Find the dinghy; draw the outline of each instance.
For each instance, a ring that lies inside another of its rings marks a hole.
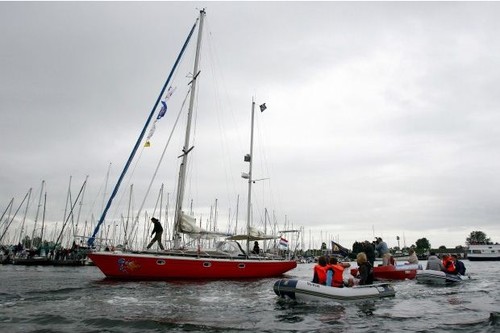
[[[417,270],[422,270],[422,266],[419,264],[402,264],[400,265],[395,265],[377,266],[373,267],[373,271],[374,279],[380,281],[403,280],[410,279],[414,279],[416,275]],[[357,274],[357,268],[351,269],[351,274],[356,277]]]
[[[416,277],[416,281],[419,283],[431,284],[444,285],[460,283],[465,280],[469,280],[471,276],[467,275],[453,274],[448,274],[444,272],[440,271],[432,270],[417,270]]]
[[[273,287],[275,294],[283,298],[287,298],[299,301],[323,301],[327,300],[340,301],[364,300],[394,296],[395,292],[394,288],[388,283],[339,288],[322,285],[307,281],[294,279],[281,279],[276,281]]]

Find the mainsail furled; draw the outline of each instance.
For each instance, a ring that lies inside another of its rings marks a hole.
[[[268,235],[257,229],[253,227],[249,227],[248,230],[248,234],[235,235],[228,238],[228,240],[247,240],[251,241],[260,240],[270,240],[279,238],[279,236],[273,235]]]
[[[232,236],[230,234],[208,231],[196,225],[196,218],[186,214],[182,213],[181,220],[180,229],[179,231],[193,238],[212,238]]]

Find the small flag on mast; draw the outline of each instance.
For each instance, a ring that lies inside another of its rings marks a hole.
[[[267,109],[266,104],[264,103],[260,105],[260,108],[261,112],[262,112]]]
[[[283,237],[281,237],[279,243],[279,245],[284,247],[287,248],[288,248],[288,240]]]

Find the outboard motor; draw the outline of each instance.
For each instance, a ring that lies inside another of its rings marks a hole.
[[[289,298],[295,300],[295,289],[297,284],[297,280],[281,279],[277,281],[276,281],[274,285],[273,289],[276,294],[277,295],[283,298]]]

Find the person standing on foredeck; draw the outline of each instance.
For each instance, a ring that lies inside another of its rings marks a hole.
[[[156,242],[158,242],[159,247],[163,250],[164,250],[164,246],[162,244],[161,237],[162,239],[163,228],[160,223],[159,220],[153,217],[152,219],[151,217],[151,221],[154,225],[154,227],[152,231],[151,236],[155,235],[154,237],[148,245],[147,248],[148,249]]]

